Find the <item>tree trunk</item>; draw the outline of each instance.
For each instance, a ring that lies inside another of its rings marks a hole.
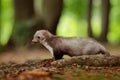
[[[15,14],[15,19],[17,20],[21,20],[28,19],[32,17],[33,17],[34,13],[33,0],[14,0],[14,4]]]
[[[34,15],[35,15],[34,10],[34,6],[33,1],[35,0],[14,0],[14,4],[15,16],[15,24],[13,30],[12,36],[8,42],[8,46],[10,42],[11,45],[10,46],[14,45],[17,46],[23,45],[27,43],[29,44],[36,30],[41,29],[46,29],[50,30],[54,35],[56,32],[56,28],[59,18],[60,17],[63,5],[63,0],[54,0],[50,1],[45,0],[41,0],[42,3],[41,8],[41,14],[42,22],[41,20],[37,20],[37,21],[33,19]],[[42,23],[42,27],[41,25]]]
[[[61,67],[62,67],[74,64],[75,63],[80,65],[83,66],[83,65],[90,66],[102,67],[109,66],[120,66],[120,56],[112,56],[106,57],[102,56],[90,55],[92,56],[85,55],[83,56],[78,56],[67,59],[63,59],[55,61],[51,63],[52,66]]]
[[[102,22],[101,20],[102,24],[102,29],[101,33],[100,38],[101,41],[105,42],[109,41],[107,40],[107,36],[109,29],[109,21],[110,7],[110,0],[102,0],[102,6],[101,4],[102,10]]]
[[[93,37],[93,35],[91,23],[92,12],[92,8],[93,0],[88,0],[88,16],[87,20],[88,24],[88,37]]]
[[[10,39],[6,45],[4,46],[1,45],[0,48],[0,52],[9,51],[14,49],[15,47],[15,43],[14,45],[13,40]]]
[[[17,45],[22,45],[26,43],[26,42],[30,42],[29,41],[32,37],[31,33],[33,33],[33,28],[32,28],[34,24],[34,18],[33,20],[34,14],[34,4],[33,0],[14,0],[14,4],[15,18],[15,23],[12,36],[12,40],[14,40],[14,43]]]
[[[40,14],[43,20],[44,24],[44,29],[46,29],[53,33],[54,34],[56,34],[56,30],[59,19],[60,18],[63,7],[63,0],[42,0],[41,3],[41,8],[40,12],[42,12]]]

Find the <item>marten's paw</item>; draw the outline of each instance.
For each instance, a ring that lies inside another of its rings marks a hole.
[[[111,56],[109,52],[107,52],[103,55],[106,57],[107,57]]]

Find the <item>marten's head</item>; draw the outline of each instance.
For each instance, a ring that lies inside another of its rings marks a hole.
[[[53,36],[48,30],[37,30],[39,31],[35,31],[37,32],[35,33],[33,38],[32,43],[36,43],[40,42],[41,43],[45,42],[47,38],[49,38]]]

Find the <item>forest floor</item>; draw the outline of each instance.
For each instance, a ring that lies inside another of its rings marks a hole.
[[[43,49],[38,50],[36,49],[27,50],[23,48],[13,51],[5,52],[0,54],[0,80],[120,80],[120,66],[108,67],[97,67],[84,65],[84,66],[79,65],[75,63],[74,64],[63,67],[59,67],[51,66],[51,63],[55,60],[51,59],[51,56],[48,51],[47,51]],[[107,46],[108,49],[112,55],[120,55],[120,46]],[[70,58],[67,56],[65,56],[65,58]]]

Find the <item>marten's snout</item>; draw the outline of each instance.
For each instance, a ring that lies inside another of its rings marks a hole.
[[[33,39],[31,43],[34,44],[40,42],[36,39]]]

